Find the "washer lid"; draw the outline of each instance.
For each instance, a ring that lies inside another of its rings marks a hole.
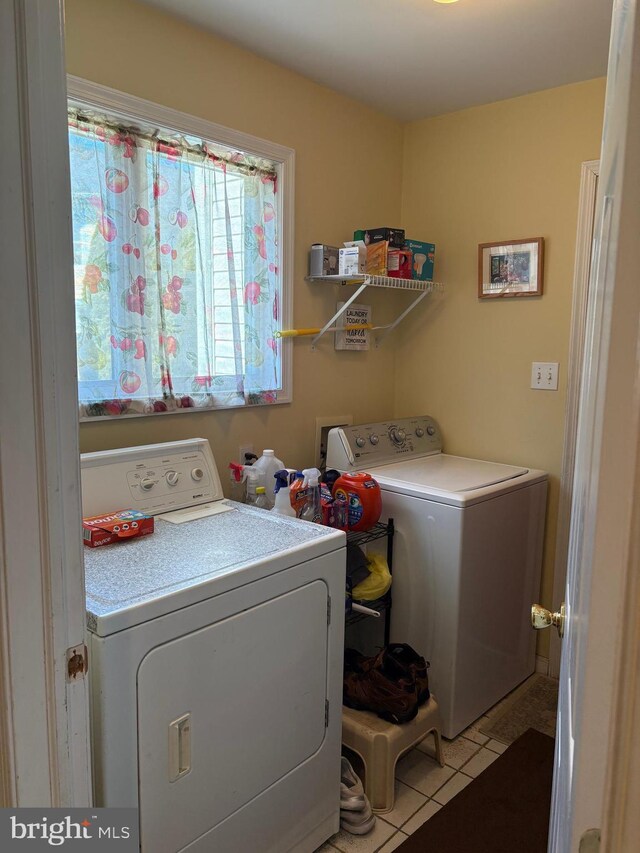
[[[529,469],[502,464],[448,455],[439,453],[431,456],[385,465],[368,471],[374,478],[386,482],[393,482],[399,485],[405,484],[411,487],[430,492],[434,490],[439,492],[458,493],[483,489],[527,474]]]

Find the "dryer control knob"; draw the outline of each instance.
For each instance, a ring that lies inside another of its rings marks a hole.
[[[146,491],[151,490],[155,484],[156,481],[150,478],[144,478],[140,483],[141,488]]]
[[[173,470],[166,472],[166,479],[167,483],[171,486],[175,486],[179,479],[179,473]]]
[[[427,432],[429,436],[433,436],[436,432],[436,430],[435,426],[431,425],[430,424],[427,428]]]
[[[377,434],[371,434],[369,438],[370,443],[375,446],[379,443],[379,438]]]
[[[361,448],[365,446],[366,442],[364,438],[360,436],[359,435],[356,439],[356,445]]]
[[[416,437],[420,438],[424,436],[425,432],[421,427],[419,427],[415,429],[415,433]]]
[[[198,467],[197,467],[193,469],[192,468],[191,474],[192,478],[196,481],[200,481],[204,476],[204,473],[202,469]]]

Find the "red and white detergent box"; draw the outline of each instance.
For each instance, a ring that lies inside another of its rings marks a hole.
[[[125,509],[106,515],[83,518],[83,543],[89,547],[97,547],[152,533],[154,529],[154,518],[138,511],[130,509]]]

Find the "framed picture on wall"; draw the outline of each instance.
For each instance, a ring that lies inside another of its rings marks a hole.
[[[489,243],[478,244],[478,298],[501,298],[508,297],[541,296],[543,291],[544,253],[544,239],[541,237]]]

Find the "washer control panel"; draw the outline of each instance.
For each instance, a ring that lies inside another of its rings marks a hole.
[[[154,515],[221,499],[223,495],[218,473],[208,441],[204,438],[85,454],[81,458],[83,517],[121,509],[132,508]]]
[[[332,429],[329,433],[327,452],[327,467],[342,470],[356,470],[370,468],[404,458],[409,458],[435,454],[442,451],[442,441],[440,429],[436,421],[427,415],[385,422],[354,425]]]

